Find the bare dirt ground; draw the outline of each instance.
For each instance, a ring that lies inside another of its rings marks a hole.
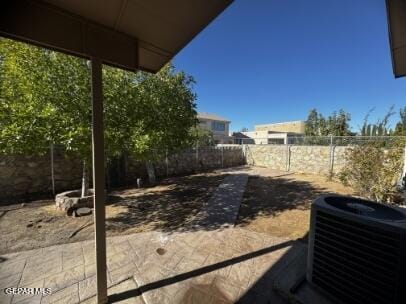
[[[236,226],[244,227],[253,231],[262,232],[275,236],[282,237],[286,237],[291,239],[306,238],[309,227],[311,202],[320,195],[330,193],[345,195],[349,195],[353,194],[352,189],[344,186],[337,182],[327,180],[327,177],[317,175],[286,173],[275,174],[275,171],[269,169],[259,168],[258,175],[250,176],[247,185]]]
[[[106,210],[106,227],[108,236],[156,230],[170,233],[176,230],[183,230],[188,222],[192,220],[227,175],[227,171],[217,172],[170,178],[162,180],[155,186],[138,189],[134,188],[118,189],[108,194]],[[336,182],[328,181],[326,177],[316,175],[285,173],[263,168],[247,168],[250,175],[236,225],[255,231],[292,239],[305,237],[309,227],[310,203],[319,195],[325,193],[352,194],[352,190]],[[0,207],[0,254],[90,239],[94,238],[93,229],[93,216],[77,217],[68,217],[64,212],[56,210],[54,201],[25,202],[23,207],[19,204]]]
[[[121,189],[114,191],[108,196],[106,210],[106,227],[108,236],[152,230],[158,230],[170,232],[182,227],[195,216],[204,202],[208,200],[213,192],[227,175],[219,172],[164,179],[155,187]],[[47,201],[25,202],[24,206],[17,204],[0,207],[0,254],[25,250],[90,239],[94,238],[93,229],[93,216],[75,217],[68,217],[64,212],[56,210],[54,201]]]

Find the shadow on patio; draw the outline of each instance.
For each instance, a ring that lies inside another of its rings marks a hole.
[[[186,281],[184,289],[172,299],[173,303],[195,303],[192,301],[198,299],[200,304],[206,302],[215,303],[271,303],[276,304],[285,302],[272,288],[275,279],[281,271],[299,255],[304,253],[305,246],[299,242],[293,241],[288,241],[244,254],[216,263],[201,267],[196,269],[142,285],[137,288],[113,294],[109,296],[109,303],[113,303],[137,297],[152,291],[159,292],[160,287],[168,289],[171,285]],[[230,290],[226,290],[224,284],[217,285],[218,279],[216,278],[206,284],[198,284],[191,279],[208,274],[243,263],[256,261],[254,259],[268,257],[272,260],[272,254],[287,247],[291,247],[276,260],[272,264],[268,269],[263,269],[253,277],[252,281],[245,289],[242,285],[242,291],[239,297],[234,298],[230,297]],[[149,303],[147,295],[146,302]]]

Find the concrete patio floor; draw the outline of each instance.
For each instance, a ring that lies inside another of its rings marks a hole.
[[[108,238],[107,256],[109,294],[111,302],[130,303],[224,303],[285,303],[272,290],[273,279],[294,257],[297,251],[292,249],[300,243],[273,237],[239,228],[227,228],[222,230],[210,231],[178,232],[171,234],[151,232]],[[3,255],[0,264],[0,286],[2,290],[7,287],[49,287],[52,291],[51,295],[18,295],[12,296],[1,293],[0,303],[93,303],[96,297],[94,241],[86,241]]]

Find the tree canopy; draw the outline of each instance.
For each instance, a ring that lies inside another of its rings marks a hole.
[[[406,106],[399,110],[400,121],[397,123],[395,128],[394,135],[402,136],[406,136]]]
[[[370,114],[374,109],[371,109],[367,114],[364,119],[364,122],[361,128],[360,133],[362,136],[381,136],[398,135],[402,135],[400,134],[394,134],[393,130],[389,127],[389,118],[396,113],[393,111],[394,107],[395,106],[391,106],[390,108],[383,118],[378,120],[374,123],[370,123],[368,119]]]
[[[308,115],[305,125],[305,135],[310,136],[327,136],[331,135],[336,136],[346,136],[351,135],[349,124],[351,118],[350,114],[341,109],[338,112],[334,112],[326,118],[320,113],[315,109],[311,109]]]
[[[1,38],[0,46],[0,153],[17,154],[39,154],[47,152],[51,143],[60,144],[76,155],[86,163],[90,164],[91,148],[91,104],[90,71],[87,60]],[[194,79],[183,72],[176,71],[172,65],[168,64],[155,75],[143,72],[136,73],[103,66],[103,83],[106,157],[113,157],[126,151],[143,160],[152,160],[167,152],[172,152],[189,144],[193,136],[191,129],[197,124],[195,97],[193,90]]]

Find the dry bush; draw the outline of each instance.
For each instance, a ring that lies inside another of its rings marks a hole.
[[[401,203],[394,198],[399,197],[395,194],[399,190],[397,186],[402,174],[404,149],[404,142],[398,141],[386,146],[377,142],[369,142],[364,144],[351,147],[346,153],[346,163],[342,171],[339,175],[339,179],[346,185],[351,186],[360,196],[377,201],[384,202]]]

